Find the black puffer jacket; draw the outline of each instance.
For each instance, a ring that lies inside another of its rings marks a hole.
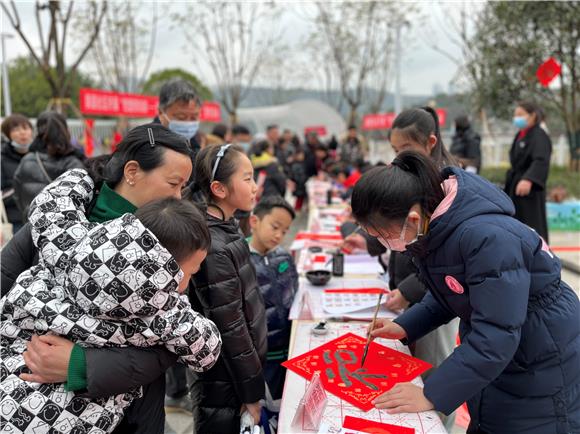
[[[31,152],[23,157],[14,175],[14,192],[16,203],[22,215],[23,221],[27,221],[28,208],[31,202],[42,189],[59,176],[70,169],[77,168],[85,168],[83,162],[75,152],[71,153],[65,156],[59,157],[53,157],[43,152]],[[43,167],[50,180],[43,172],[42,167]],[[43,166],[38,163],[39,159]]]
[[[17,152],[11,144],[7,141],[2,140],[1,147],[1,187],[4,204],[8,218],[11,223],[18,223],[22,222],[22,215],[17,206],[14,198],[13,181],[15,173],[24,155]]]
[[[255,267],[259,286],[265,303],[268,331],[268,350],[287,350],[289,344],[291,324],[288,318],[291,305],[298,288],[298,274],[292,256],[280,246],[264,255],[252,250],[251,258]]]
[[[192,387],[192,396],[194,403],[194,418],[196,425],[195,433],[227,434],[238,433],[240,429],[240,409],[242,404],[256,402],[263,398],[265,391],[262,367],[265,362],[267,347],[267,332],[264,302],[257,283],[255,269],[251,262],[248,244],[241,234],[234,220],[224,221],[208,215],[207,220],[211,235],[212,243],[206,259],[202,264],[200,270],[193,278],[189,293],[192,306],[216,324],[222,337],[222,354],[215,366],[205,373],[195,375]]]

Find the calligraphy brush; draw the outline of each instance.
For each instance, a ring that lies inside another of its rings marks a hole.
[[[361,365],[361,369],[364,365],[364,363],[366,359],[369,347],[371,340],[371,333],[374,328],[377,316],[380,308],[383,293],[382,291],[379,295],[377,304],[371,324],[370,330],[368,334],[367,341],[364,350]]]

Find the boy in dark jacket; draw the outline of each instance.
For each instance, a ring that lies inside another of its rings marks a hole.
[[[280,245],[294,218],[295,214],[291,206],[280,196],[272,196],[263,199],[255,208],[250,219],[252,230],[252,236],[249,241],[252,261],[255,267],[259,286],[265,303],[268,329],[268,347],[267,360],[264,371],[267,384],[274,400],[280,399],[282,395],[286,369],[280,365],[287,359],[290,335],[291,323],[288,319],[289,311],[298,287],[298,275],[291,255],[284,249]]]

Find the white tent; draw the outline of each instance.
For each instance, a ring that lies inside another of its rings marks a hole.
[[[263,133],[268,125],[275,124],[279,125],[281,129],[289,129],[300,136],[303,136],[306,128],[319,128],[324,127],[326,133],[320,137],[323,139],[328,139],[334,134],[337,138],[346,131],[346,123],[340,114],[332,107],[320,101],[311,99],[298,100],[282,105],[238,109],[238,122],[248,127],[254,133]]]

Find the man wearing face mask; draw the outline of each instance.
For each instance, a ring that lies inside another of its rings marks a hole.
[[[33,128],[31,123],[25,116],[18,114],[13,114],[5,119],[2,123],[1,129],[2,133],[1,152],[1,183],[2,197],[9,221],[13,226],[14,233],[18,231],[22,225],[22,215],[18,208],[14,199],[13,178],[23,156],[28,153],[33,137]]]
[[[196,154],[200,150],[201,138],[199,130],[200,124],[199,119],[201,108],[201,101],[192,85],[188,82],[179,78],[173,78],[164,83],[160,90],[159,99],[158,117],[154,121],[159,122],[164,126],[188,140],[193,151],[192,162],[194,162]]]
[[[248,155],[250,147],[252,140],[252,136],[249,129],[245,125],[237,124],[232,128],[232,143],[241,146]]]

